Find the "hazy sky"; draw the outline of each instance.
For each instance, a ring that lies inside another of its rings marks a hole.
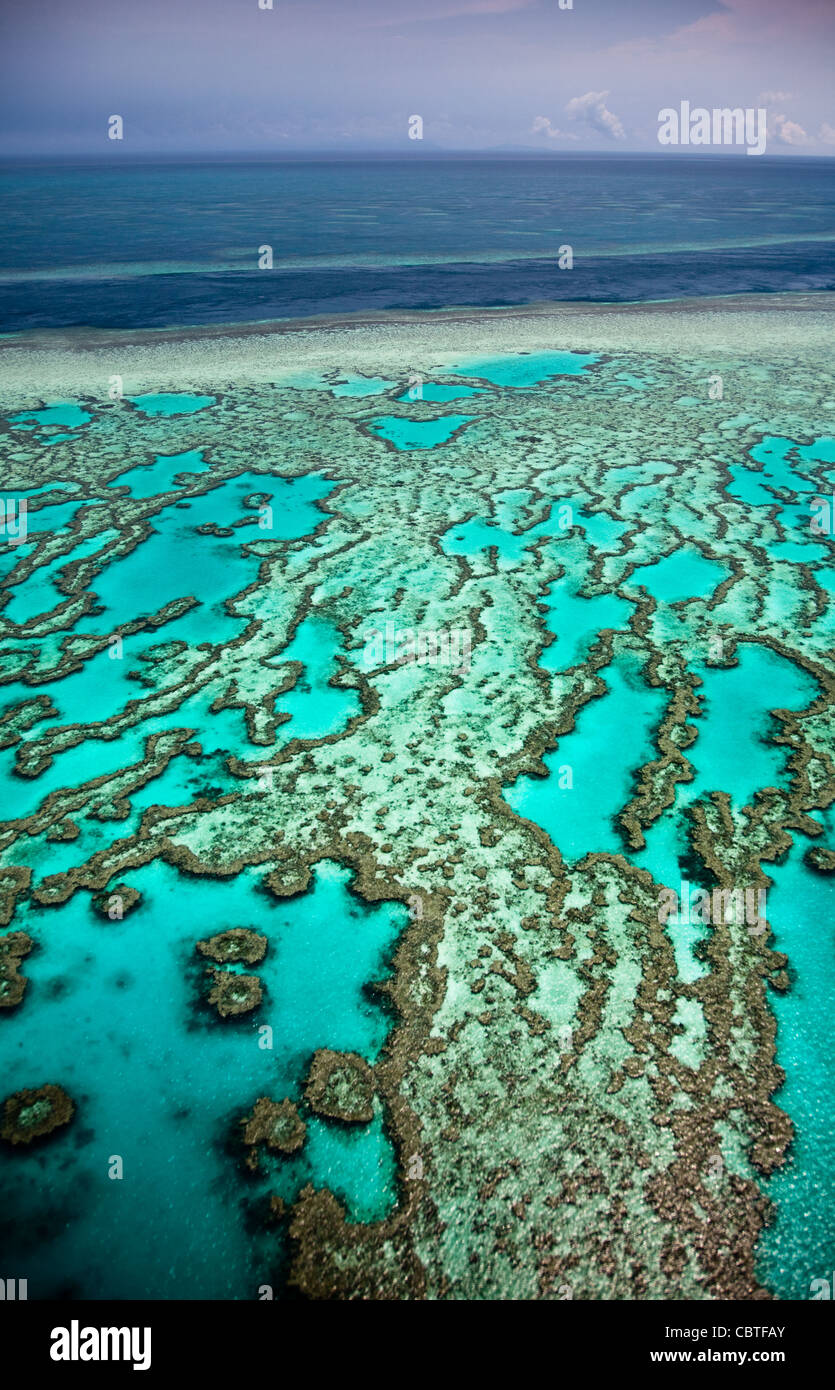
[[[835,49],[835,0],[573,0],[572,9],[560,9],[560,0],[273,0],[274,9],[259,9],[259,0],[0,0],[0,128],[3,153],[140,153],[381,149],[429,153],[434,149],[657,150],[658,111],[687,99],[695,106],[767,107],[770,153],[835,154],[835,101],[832,78]],[[116,113],[124,120],[124,140],[107,140],[108,118]],[[415,114],[423,118],[423,143],[409,140],[408,119]]]

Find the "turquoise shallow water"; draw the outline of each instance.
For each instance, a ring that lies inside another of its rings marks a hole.
[[[816,680],[763,645],[740,644],[735,667],[696,666],[701,714],[696,742],[686,753],[696,772],[691,782],[678,784],[676,803],[647,830],[645,850],[627,853],[614,818],[631,796],[632,771],[650,755],[650,741],[664,705],[659,693],[642,686],[640,675],[617,662],[600,672],[608,692],[581,710],[574,729],[543,757],[548,777],[521,777],[503,793],[514,810],[543,827],[569,863],[591,850],[621,853],[652,873],[656,881],[683,893],[692,868],[686,812],[696,801],[719,789],[728,792],[735,813],[751,801],[759,788],[785,785],[788,751],[771,740],[777,726],[773,709],[803,710],[819,694]],[[789,956],[791,987],[787,993],[769,992],[778,1023],[778,1058],[788,1078],[775,1098],[793,1119],[796,1135],[786,1165],[763,1185],[775,1203],[775,1218],[760,1241],[758,1275],[780,1298],[809,1299],[812,1278],[830,1278],[835,1248],[835,1148],[832,1099],[835,1076],[830,1024],[835,993],[835,887],[830,877],[814,872],[802,859],[812,842],[798,835],[783,863],[764,865],[772,885],[767,891],[766,914],[774,934],[773,946]],[[577,653],[583,611],[588,614],[588,632],[624,624],[613,599],[560,598],[560,586],[554,586],[546,605],[546,623],[559,639],[544,651],[540,664],[550,671],[562,670]],[[629,584],[643,583],[659,602],[670,603],[709,592],[723,575],[717,567],[691,552],[679,551],[669,559],[634,572]],[[667,923],[680,979],[689,984],[707,972],[695,950],[710,928],[673,913]],[[792,441],[781,441],[762,458],[782,467]],[[697,1005],[688,1030],[703,1037],[704,1023]],[[675,1047],[682,1060],[688,1060],[688,1041],[679,1037]],[[833,844],[829,819],[823,843]],[[797,479],[779,484],[798,488]]]
[[[596,354],[568,352],[548,352],[512,357],[468,359],[450,366],[449,370],[457,375],[474,376],[498,386],[528,388],[561,375],[576,376],[600,359]],[[370,421],[369,427],[373,433],[401,450],[430,449],[447,442],[463,427],[469,425],[475,417],[462,414],[448,414],[429,420],[412,420],[402,416],[381,416]],[[484,394],[483,388],[430,383],[411,387],[398,398],[402,401],[421,399],[427,402],[448,402],[462,397]],[[349,382],[342,393],[339,387],[331,388],[335,394],[365,395],[375,393],[362,382]],[[376,389],[381,390],[392,383],[381,381]]]
[[[759,1272],[781,1299],[809,1299],[812,1278],[832,1278],[835,1243],[835,1129],[832,1122],[833,1065],[832,1000],[835,993],[835,886],[831,878],[813,872],[802,862],[811,842],[798,835],[783,864],[766,868],[773,885],[768,890],[768,918],[775,934],[774,947],[786,953],[790,959],[791,989],[787,994],[771,993],[769,1002],[778,1019],[777,1052],[787,1080],[774,1099],[793,1119],[796,1134],[785,1166],[766,1183],[766,1190],[776,1205],[775,1221],[765,1232],[759,1247]],[[823,841],[831,848],[834,842],[830,827]]]
[[[584,548],[575,546],[574,529],[582,530],[593,549],[604,552],[614,549],[628,526],[602,512],[589,512],[569,499],[557,498],[552,500],[546,516],[538,524],[521,531],[516,531],[516,511],[509,501],[503,504],[501,494],[494,501],[495,515],[489,518],[473,517],[452,527],[442,536],[441,543],[445,554],[472,556],[495,548],[499,569],[514,569],[524,563],[525,551],[547,537],[555,544],[554,557],[558,563],[570,566],[576,573],[586,575],[588,568],[588,558]],[[569,589],[561,582],[552,591],[549,603],[560,605]],[[594,624],[594,619],[581,620],[579,610],[575,608],[572,616],[584,630]],[[615,602],[607,606],[610,615],[622,610],[623,600],[610,596]],[[613,624],[603,621],[597,630]]]
[[[458,429],[470,422],[473,417],[453,414],[439,417],[434,420],[420,421],[394,416],[381,417],[371,421],[370,427],[373,433],[402,450],[430,449],[449,441]]]
[[[556,635],[556,640],[544,650],[540,658],[540,665],[550,672],[565,670],[585,658],[589,648],[604,629],[624,630],[633,607],[628,601],[610,593],[588,596],[583,596],[567,583],[559,582],[553,585],[545,603],[548,629]]]
[[[815,681],[788,661],[760,645],[747,644],[738,648],[738,664],[728,669],[695,665],[703,684],[697,690],[702,716],[694,723],[698,731],[696,743],[686,752],[694,770],[693,781],[677,784],[675,803],[645,831],[645,849],[631,853],[632,861],[651,872],[655,880],[679,893],[681,882],[688,879],[691,852],[687,811],[695,802],[717,790],[727,791],[735,813],[752,801],[758,789],[785,784],[787,751],[770,739],[777,726],[771,711],[777,708],[800,710],[809,704],[818,692]],[[706,932],[699,922],[683,923],[672,915],[667,926],[675,946],[680,977],[686,982],[706,973],[693,951]],[[810,892],[814,888],[813,875],[803,869]]]
[[[652,756],[651,736],[663,710],[664,694],[645,685],[635,664],[625,656],[601,672],[607,692],[581,709],[573,732],[562,739],[556,749],[545,754],[543,760],[549,773],[547,778],[522,776],[503,794],[513,809],[545,829],[566,860],[573,862],[592,851],[624,852],[624,841],[613,819],[628,801],[634,772]]]
[[[335,397],[361,397],[378,395],[392,389],[398,383],[384,378],[351,377],[339,382],[330,389]]]
[[[305,1111],[306,1142],[292,1159],[263,1158],[259,1173],[242,1181],[235,1125],[259,1095],[300,1101],[312,1053],[322,1047],[356,1052],[374,1062],[393,1021],[365,990],[383,977],[407,912],[395,903],[369,907],[350,892],[351,873],[339,864],[319,864],[310,889],[295,900],[276,899],[250,871],[227,881],[185,876],[159,860],[129,874],[143,901],[122,923],[100,918],[82,891],[59,909],[22,906],[13,923],[37,941],[27,964],[27,1008],[4,1020],[0,1051],[5,1093],[50,1081],[66,1086],[79,1110],[64,1143],[4,1157],[4,1181],[15,1194],[15,1220],[0,1219],[4,1255],[28,1272],[30,1296],[254,1298],[261,1283],[283,1283],[284,1236],[255,1216],[272,1193],[291,1203],[304,1185],[328,1186],[345,1205],[349,1221],[378,1221],[396,1201],[394,1156],[378,1101],[370,1124],[344,1127]],[[143,611],[150,615],[172,601],[193,594],[197,605],[161,628],[123,637],[118,652],[108,645],[68,678],[30,686],[17,679],[0,688],[0,712],[48,693],[55,711],[39,715],[23,742],[57,726],[84,724],[87,739],[59,755],[34,779],[14,775],[17,747],[0,752],[6,819],[30,814],[50,792],[130,767],[147,776],[147,738],[190,728],[201,744],[199,756],[180,754],[126,797],[126,816],[77,816],[78,836],[58,843],[35,835],[8,850],[3,862],[29,864],[35,884],[85,863],[92,854],[136,834],[150,806],[176,807],[241,788],[227,767],[230,754],[258,763],[266,752],[250,742],[241,706],[210,707],[228,688],[222,680],[111,739],[100,722],[167,687],[156,667],[172,643],[221,651],[254,616],[251,602],[230,614],[224,604],[251,582],[270,547],[310,535],[328,514],[319,507],[335,484],[314,473],[294,479],[248,472],[215,482],[200,448],[134,463],[111,483],[139,500],[174,491],[174,497],[152,516],[149,535],[129,556],[112,559],[104,551],[119,533],[102,529],[12,587],[6,616],[20,623],[62,601],[54,579],[71,560],[103,551],[105,559],[91,583],[97,606],[73,628],[77,635],[112,635]],[[289,689],[274,699],[278,747],[292,738],[318,739],[340,731],[361,708],[356,690],[334,686],[344,639],[332,622],[309,612],[280,656],[264,662]],[[253,1016],[221,1022],[205,1002],[206,983],[194,942],[233,925],[251,926],[269,937],[267,958],[257,969],[266,997]],[[30,513],[31,533],[65,534],[87,505],[47,486],[16,493],[29,501],[49,493],[49,505]],[[150,418],[197,414],[215,399],[178,393],[133,398],[136,409]],[[58,647],[10,641],[3,655],[8,670],[24,655],[54,665]],[[68,404],[35,413],[34,425],[86,423],[90,415]],[[208,490],[178,506],[179,488],[207,482]],[[107,1177],[115,1154],[124,1161],[124,1180]],[[276,794],[249,779],[246,794],[269,798]],[[262,1026],[273,1029],[272,1047],[263,1046]],[[16,547],[11,564],[34,547]]]
[[[269,660],[268,664],[280,667],[290,661],[301,662],[304,669],[292,689],[276,697],[277,710],[289,716],[289,721],[280,727],[279,738],[321,738],[343,729],[349,718],[360,712],[360,701],[355,691],[337,689],[329,683],[339,669],[335,654],[341,644],[341,636],[333,625],[315,617],[309,617],[301,623],[292,640],[276,660]]]
[[[78,518],[85,507],[98,505],[98,500],[74,499],[64,502],[54,499],[47,498],[45,503],[33,510],[29,504],[30,500],[43,494],[44,489],[32,489],[24,492],[8,491],[3,495],[19,499],[24,496],[27,500],[26,525],[27,533],[37,534],[47,530],[56,534],[65,534],[69,527],[70,522]],[[21,553],[21,547],[15,547],[13,553]]]
[[[528,388],[562,375],[577,376],[600,359],[598,354],[561,351],[466,359],[450,365],[449,370],[454,374],[479,377],[496,385],[520,388]]]
[[[193,500],[185,510],[171,504],[154,518],[152,535],[127,557],[109,563],[93,581],[98,604],[93,614],[77,621],[76,633],[112,634],[136,616],[138,593],[149,615],[168,603],[199,591],[199,604],[161,629],[159,640],[215,643],[238,636],[249,619],[227,614],[224,603],[256,577],[260,558],[242,551],[242,540],[277,541],[305,535],[323,519],[314,502],[326,497],[334,485],[313,474],[293,481],[245,473]],[[112,740],[102,736],[61,753],[39,777],[25,780],[12,774],[17,750],[0,751],[0,765],[6,773],[5,816],[10,819],[30,814],[50,792],[140,761],[149,733],[192,726],[201,731],[206,752],[215,751],[217,736],[228,752],[247,742],[241,712],[233,710],[208,718],[207,706],[221,691],[214,692],[183,703],[172,713]],[[20,681],[0,688],[0,706],[11,706],[42,692],[49,694],[58,712],[49,724],[93,723],[107,718],[148,693],[129,674],[155,639],[146,632],[124,639],[122,659],[112,660],[109,648],[87,661],[82,670],[56,683],[28,686]],[[292,658],[311,666],[301,685],[318,693],[302,721],[298,717],[299,696],[291,694],[289,714],[298,713],[290,736],[321,737],[357,711],[356,695],[327,686],[335,667],[330,649],[339,636],[326,627],[319,629],[319,641],[296,647]],[[6,614],[20,622],[57,602],[61,596],[52,588],[51,577],[71,559],[101,548],[108,532],[75,547],[70,556],[36,571],[14,594]],[[253,528],[223,536],[198,534],[196,527],[210,523],[223,526],[248,514],[244,502],[255,494],[272,496],[269,530]],[[46,716],[34,728],[35,737],[42,734]]]
[[[313,889],[295,900],[277,900],[260,888],[258,875],[246,872],[227,882],[188,877],[158,861],[129,875],[144,900],[120,923],[93,915],[87,895],[79,894],[63,908],[29,912],[19,923],[44,947],[26,963],[32,998],[3,1031],[3,1069],[6,1092],[51,1080],[65,1086],[80,1108],[66,1143],[4,1158],[4,1180],[15,1192],[14,1219],[8,1206],[2,1224],[4,1256],[29,1272],[30,1298],[68,1294],[83,1297],[252,1298],[278,1275],[275,1237],[258,1236],[246,1215],[273,1190],[291,1198],[305,1182],[326,1183],[345,1201],[351,1220],[379,1219],[395,1201],[393,1159],[378,1106],[374,1122],[346,1129],[312,1116],[305,1147],[292,1161],[266,1161],[261,1174],[243,1186],[226,1151],[238,1120],[259,1096],[299,1099],[313,1050],[322,1047],[355,1051],[375,1061],[391,1022],[363,993],[364,984],[385,974],[387,958],[406,918],[404,907],[382,904],[370,909],[349,893],[350,873],[335,865],[319,865]],[[269,937],[267,957],[256,969],[267,993],[255,1015],[220,1023],[201,1001],[202,969],[194,950],[195,941],[238,924],[251,927]],[[123,1158],[124,1180],[108,1178],[113,1155]],[[262,1025],[273,1028],[272,1048],[263,1047]],[[51,1230],[48,1245],[39,1244],[45,1222]]]
[[[484,394],[484,389],[463,384],[446,384],[430,382],[425,382],[418,385],[413,385],[397,398],[400,402],[419,399],[432,403],[442,403],[463,398]]]
[[[78,428],[90,422],[92,417],[84,408],[73,402],[55,402],[36,410],[24,411],[9,417],[9,424],[17,429],[33,431],[41,443],[58,442],[65,438],[70,438]],[[57,427],[62,427],[72,433],[64,434],[57,431]]]
[[[728,572],[695,550],[681,549],[651,565],[637,568],[630,578],[629,585],[643,585],[660,602],[670,604],[691,598],[709,595],[723,579],[727,578]]]
[[[205,395],[197,395],[179,392],[181,393],[149,393],[128,398],[140,412],[150,417],[160,416],[167,417],[185,414],[192,414],[213,404],[216,397]]]
[[[66,566],[78,560],[92,557],[117,538],[117,532],[110,530],[99,532],[75,544],[70,552],[37,567],[22,586],[10,588],[11,597],[3,612],[4,617],[19,625],[27,623],[42,614],[50,611],[65,599],[65,595],[57,588],[57,581]],[[14,576],[8,576],[8,584],[12,584]]]
[[[132,497],[145,498],[165,493],[174,489],[178,475],[194,475],[208,470],[210,466],[199,450],[191,450],[180,454],[159,456],[152,464],[143,464],[126,471],[113,480],[111,486],[126,487]]]
[[[246,472],[189,501],[185,511],[171,504],[152,519],[153,535],[125,558],[116,560],[97,576],[94,587],[101,611],[77,624],[76,631],[113,632],[136,616],[135,593],[143,595],[142,611],[151,615],[169,602],[192,594],[197,586],[200,606],[189,614],[178,629],[166,629],[166,635],[193,642],[228,640],[240,630],[240,621],[225,612],[222,602],[247,586],[257,575],[259,559],[240,550],[243,541],[274,541],[307,534],[324,516],[313,504],[332,490],[333,484],[313,475],[293,481]],[[268,530],[257,525],[227,536],[198,534],[197,527],[210,525],[226,528],[248,515],[257,520],[257,508],[245,506],[247,497],[271,494],[272,515]]]
[[[152,518],[152,536],[124,558],[117,558],[99,570],[93,585],[98,601],[98,611],[76,624],[75,632],[114,632],[137,616],[135,594],[143,595],[142,612],[152,615],[169,602],[192,594],[197,574],[201,578],[199,604],[177,635],[188,640],[223,640],[234,635],[238,622],[223,611],[222,601],[246,586],[257,575],[258,557],[242,553],[242,541],[277,541],[307,534],[324,516],[313,504],[331,492],[333,484],[313,474],[293,481],[255,473],[243,473],[178,506],[173,502]],[[61,598],[54,586],[55,577],[67,564],[102,549],[107,535],[99,532],[49,564],[40,566],[21,587],[11,587],[11,598],[4,612],[13,622],[23,623],[54,606]],[[150,468],[139,466],[118,477],[138,499],[154,495],[163,476],[171,483],[178,472],[201,472],[199,450],[158,460]],[[59,529],[71,519],[79,520],[84,505],[73,502],[48,507],[44,523]],[[242,532],[232,531],[230,536],[198,534],[197,527],[210,525],[225,529],[248,516],[257,524]],[[261,517],[256,507],[244,505],[251,495],[269,496],[272,513]]]

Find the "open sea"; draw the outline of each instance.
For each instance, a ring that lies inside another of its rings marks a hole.
[[[0,169],[4,214],[0,231],[0,323],[5,331],[63,327],[134,328],[241,322],[398,309],[512,305],[554,300],[612,302],[835,289],[835,203],[830,160],[710,157],[421,158],[407,159],[167,163],[4,164]],[[573,249],[573,268],[558,268],[562,247]],[[258,269],[262,246],[272,250],[272,269]]]

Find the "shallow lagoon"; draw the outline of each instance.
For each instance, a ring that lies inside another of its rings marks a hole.
[[[542,384],[557,376],[578,376],[600,359],[597,353],[558,352],[545,352],[488,358],[469,358],[450,364],[448,370],[454,374],[478,377],[498,386],[524,389]]]
[[[319,1046],[357,1051],[373,1062],[384,1042],[391,1022],[363,993],[365,982],[382,977],[406,910],[386,903],[370,909],[349,893],[350,874],[334,865],[319,866],[313,888],[297,899],[279,900],[259,889],[259,876],[248,871],[229,881],[188,878],[159,861],[129,875],[143,902],[119,923],[95,916],[84,893],[63,907],[26,913],[20,924],[43,946],[27,965],[32,995],[25,1014],[4,1023],[4,1074],[7,1091],[53,1079],[75,1096],[80,1110],[67,1144],[3,1158],[7,1181],[15,1185],[15,1219],[4,1240],[4,1251],[28,1271],[30,1296],[256,1298],[259,1283],[273,1283],[279,1260],[274,1238],[254,1233],[246,1212],[273,1190],[290,1197],[307,1181],[326,1183],[346,1202],[350,1220],[372,1220],[384,1215],[395,1199],[393,1164],[379,1109],[372,1124],[345,1130],[311,1116],[307,1144],[298,1158],[266,1165],[263,1175],[243,1187],[226,1150],[238,1122],[259,1095],[299,1099],[311,1055]],[[267,956],[257,970],[266,988],[266,1000],[253,1016],[220,1024],[201,1001],[201,969],[194,942],[233,925],[246,925],[269,936]],[[123,1160],[124,1180],[107,1177],[113,1154]],[[273,1049],[259,1046],[261,1024],[273,1027]],[[36,1244],[45,1219],[52,1229],[48,1245]]]
[[[471,422],[474,417],[453,414],[432,420],[420,421],[397,416],[378,417],[370,422],[370,428],[376,435],[392,444],[399,450],[427,450],[448,442],[459,429]]]
[[[516,812],[544,828],[565,859],[574,862],[590,852],[624,853],[624,841],[613,819],[628,801],[634,773],[652,756],[652,735],[663,711],[664,693],[644,685],[638,663],[626,652],[600,673],[607,692],[581,709],[574,730],[542,758],[550,776],[543,778],[522,776],[503,795]]]

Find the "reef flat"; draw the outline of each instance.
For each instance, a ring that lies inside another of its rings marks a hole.
[[[120,373],[137,390],[200,389],[199,383],[268,383],[291,372],[354,371],[373,379],[377,362],[401,376],[409,363],[425,373],[428,356],[436,366],[466,353],[494,354],[543,351],[560,344],[584,351],[735,352],[758,358],[766,349],[770,357],[790,358],[798,353],[830,353],[834,293],[819,291],[812,294],[737,294],[721,298],[615,305],[564,302],[490,309],[454,308],[430,312],[386,311],[212,326],[121,331],[84,328],[19,332],[0,337],[0,402],[12,409],[22,400],[33,401],[33,381],[41,394],[105,394],[112,374]]]
[[[0,345],[5,514],[0,662],[0,875],[7,1006],[0,1014],[0,1058],[8,1096],[57,1087],[74,1105],[72,1124],[4,1154],[0,1183],[19,1215],[4,1241],[29,1269],[30,1296],[275,1297],[650,1299],[804,1297],[835,1251],[834,1062],[826,1033],[833,997],[833,577],[835,360],[831,295],[643,306],[463,312],[267,330],[11,336]]]

